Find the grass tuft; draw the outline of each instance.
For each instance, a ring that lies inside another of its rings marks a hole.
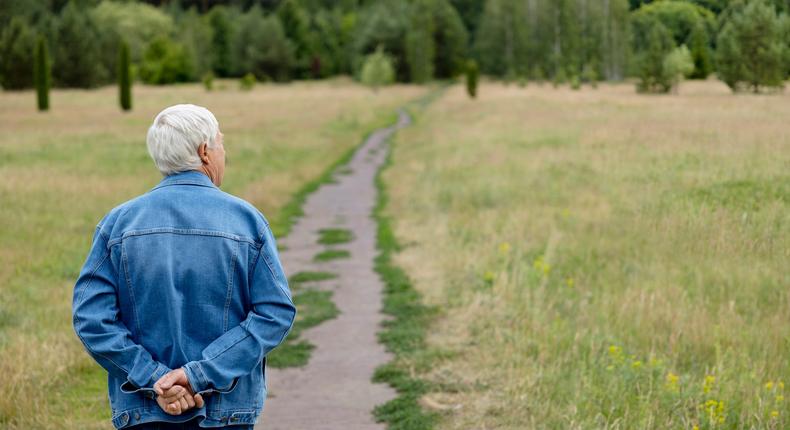
[[[317,262],[323,262],[337,259],[350,258],[350,252],[346,250],[327,250],[316,254],[312,259]]]
[[[331,299],[332,291],[306,290],[294,295],[294,302],[297,308],[297,318],[287,339],[267,356],[267,365],[277,368],[303,366],[307,364],[314,345],[305,340],[299,338],[302,332],[307,329],[318,325],[337,316],[339,311]]]
[[[302,271],[304,272],[299,272],[293,275],[289,278],[289,283],[296,284],[311,282],[317,282],[336,278],[339,276],[334,273],[322,271]]]
[[[353,233],[347,229],[333,228],[319,230],[319,237],[318,242],[319,244],[328,245],[340,244],[349,242],[354,239]]]

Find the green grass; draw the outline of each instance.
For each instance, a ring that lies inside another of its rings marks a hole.
[[[325,245],[331,245],[347,243],[354,239],[353,232],[347,229],[333,228],[328,228],[319,230],[319,236],[318,243]]]
[[[287,338],[281,345],[267,355],[267,365],[278,368],[303,366],[307,364],[314,346],[307,341],[300,338],[301,333],[305,330],[337,316],[339,311],[331,299],[332,291],[304,290],[294,295],[294,302],[297,308],[297,318],[292,329]]]
[[[578,91],[532,86],[523,89],[484,82],[478,100],[469,100],[458,85],[420,114],[417,123],[397,134],[391,165],[384,174],[388,196],[386,212],[400,244],[396,258],[427,305],[442,309],[423,345],[408,345],[425,353],[387,376],[422,379],[423,403],[454,411],[441,414],[437,429],[632,429],[769,430],[790,428],[787,384],[790,380],[790,345],[787,328],[790,311],[790,272],[786,269],[790,248],[790,142],[787,138],[788,95],[732,97],[725,86],[709,82],[685,82],[680,95],[660,99],[628,93],[622,84]]]
[[[332,261],[330,260],[350,258],[351,253],[346,250],[328,250],[320,252],[313,257],[313,261],[319,262]]]
[[[377,222],[377,245],[379,252],[374,261],[375,268],[384,283],[383,312],[395,318],[383,322],[384,329],[378,334],[379,340],[395,357],[392,361],[377,368],[373,377],[373,381],[387,383],[399,393],[396,398],[374,408],[374,416],[378,422],[386,422],[389,430],[425,430],[432,429],[438,418],[438,414],[423,409],[419,403],[419,398],[430,390],[431,384],[415,376],[414,371],[418,370],[423,372],[443,354],[436,349],[427,347],[425,339],[429,326],[439,309],[424,305],[418,292],[414,289],[408,276],[404,270],[393,263],[391,255],[400,249],[391,226],[391,219],[383,213],[388,201],[387,190],[381,176],[384,171],[391,163],[391,152],[387,157],[385,164],[376,176],[377,200],[374,210],[374,217]],[[436,90],[429,95],[431,101],[436,98]],[[424,107],[428,103],[417,103],[418,108]]]
[[[303,271],[297,273],[293,275],[289,278],[289,283],[294,284],[298,284],[312,282],[318,282],[326,280],[335,279],[339,276],[334,273],[323,271]]]

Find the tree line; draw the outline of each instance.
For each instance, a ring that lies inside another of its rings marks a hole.
[[[257,80],[319,79],[342,74],[377,83],[393,80],[418,83],[455,77],[472,67],[486,75],[507,80],[564,82],[574,86],[636,76],[640,92],[670,92],[683,77],[703,79],[713,73],[735,91],[781,88],[790,74],[790,0],[266,0],[187,0],[157,1],[35,0],[0,3],[0,84],[6,89],[24,89],[45,78],[37,70],[36,51],[52,57],[45,59],[55,86],[89,88],[117,81],[123,71],[119,64],[121,47],[125,45],[132,78],[155,85],[251,75]]]

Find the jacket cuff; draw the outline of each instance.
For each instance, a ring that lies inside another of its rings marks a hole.
[[[201,395],[213,392],[224,393],[228,393],[234,390],[240,378],[234,378],[230,386],[226,388],[216,388],[212,386],[215,385],[208,380],[199,362],[195,361],[192,361],[185,364],[183,367],[189,381],[190,386],[195,394],[201,394]]]
[[[156,397],[155,391],[153,387],[156,381],[171,370],[166,366],[155,361],[155,367],[151,373],[141,372],[137,374],[133,373],[130,373],[127,379],[120,387],[121,391],[125,393],[131,393],[140,392],[147,397],[152,398]]]

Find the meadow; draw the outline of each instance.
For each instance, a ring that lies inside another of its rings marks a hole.
[[[790,427],[790,338],[787,331],[790,315],[790,135],[790,94],[733,96],[721,82],[684,82],[677,96],[636,95],[631,84],[604,85],[579,91],[532,84],[525,86],[482,83],[477,100],[470,100],[458,84],[419,113],[415,124],[397,135],[389,168],[381,175],[390,200],[384,211],[402,248],[393,259],[409,276],[426,304],[439,310],[427,331],[427,350],[399,357],[399,367],[423,379],[429,392],[419,403],[439,414],[438,429],[785,429]]]
[[[189,84],[165,87],[134,86],[134,111],[122,114],[117,106],[117,87],[94,90],[53,90],[50,113],[37,113],[33,92],[0,92],[0,128],[5,132],[0,147],[0,277],[0,391],[0,427],[12,429],[47,428],[111,428],[105,371],[88,355],[71,328],[71,302],[74,283],[88,250],[95,225],[109,209],[154,187],[161,178],[145,148],[145,134],[155,114],[168,105],[187,102],[205,106],[216,114],[225,137],[227,168],[222,188],[255,204],[268,217],[277,235],[286,233],[304,195],[336,163],[360,143],[367,132],[394,121],[396,108],[426,91],[418,86],[398,85],[374,92],[340,77],[329,81],[257,86],[251,92],[238,91],[235,81],[218,81],[216,91],[206,92],[201,85]]]

